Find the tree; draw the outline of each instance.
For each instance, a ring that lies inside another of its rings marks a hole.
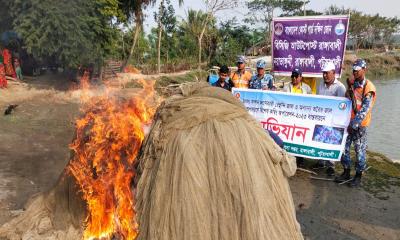
[[[175,15],[175,11],[169,0],[161,0],[159,7],[159,12],[154,17],[158,24],[158,34],[157,55],[157,59],[158,73],[162,72],[161,71],[161,49],[162,35],[163,29],[165,29],[166,28],[170,30],[175,25],[176,19],[174,15]],[[183,4],[183,0],[179,0],[179,5]]]
[[[69,67],[76,67],[80,64],[85,63],[91,63],[97,61],[107,54],[107,47],[114,37],[115,29],[111,22],[112,17],[119,14],[111,12],[116,3],[115,0],[78,0],[74,1],[64,0],[55,1],[49,0],[17,0],[11,1],[6,5],[13,18],[13,28],[23,40],[24,48],[37,59],[51,59],[62,65]]]
[[[206,30],[208,25],[210,22],[214,17],[217,12],[235,7],[237,6],[238,2],[238,0],[204,0],[206,7],[205,17],[201,21],[199,34],[197,35],[198,45],[198,66],[199,70],[201,67],[202,45],[202,41]]]
[[[241,55],[245,53],[246,50],[250,48],[254,45],[254,41],[260,41],[265,35],[261,36],[257,30],[251,30],[248,26],[244,25],[239,25],[237,20],[238,19],[234,18],[221,23],[218,32],[218,44],[217,48],[216,55],[211,63],[212,65],[233,64],[235,63],[237,55]]]
[[[294,0],[250,0],[247,4],[250,11],[249,16],[250,16],[246,21],[253,22],[257,22],[266,23],[265,29],[267,34],[266,38],[267,45],[270,46],[271,35],[272,31],[271,24],[276,10],[281,10],[282,12],[281,16],[303,15],[304,14],[299,14],[301,7],[310,1]]]
[[[148,5],[156,3],[156,0],[119,0],[121,1],[119,6],[122,10],[127,18],[128,19],[134,19],[135,25],[133,33],[133,39],[128,56],[123,66],[124,67],[129,63],[131,59],[141,33],[143,26],[144,17],[143,12]]]

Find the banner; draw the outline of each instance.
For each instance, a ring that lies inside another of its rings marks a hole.
[[[303,76],[310,77],[321,77],[321,70],[325,62],[330,61],[334,63],[336,68],[336,78],[340,77],[344,58],[349,20],[349,16],[315,16],[311,17],[297,17],[275,18],[273,20],[272,48],[273,68],[275,75],[290,76],[293,68],[298,67],[302,70]]]
[[[233,88],[232,93],[241,100],[251,115],[255,117],[260,123],[264,129],[269,130],[277,134],[284,141],[284,149],[293,155],[316,159],[339,161],[343,152],[347,135],[347,126],[349,125],[351,113],[351,102],[348,98],[297,94],[249,89],[243,89]]]

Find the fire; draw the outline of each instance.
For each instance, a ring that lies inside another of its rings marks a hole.
[[[87,204],[87,214],[83,239],[110,239],[114,237],[128,240],[136,238],[138,225],[135,220],[134,200],[131,185],[135,173],[133,165],[137,154],[145,137],[144,128],[150,124],[159,102],[155,100],[154,83],[142,80],[143,90],[129,100],[122,100],[108,94],[98,97],[92,97],[88,99],[86,93],[84,98],[86,102],[84,109],[85,115],[76,121],[76,137],[70,146],[75,154],[68,167],[69,172],[75,177],[82,190],[83,197]],[[84,87],[88,88],[88,76],[84,75],[82,82]]]

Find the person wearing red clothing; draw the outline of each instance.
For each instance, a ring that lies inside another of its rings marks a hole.
[[[16,78],[16,73],[14,69],[12,60],[12,56],[11,52],[7,49],[5,49],[7,48],[3,49],[3,56],[4,60],[3,65],[4,63],[5,71],[7,76],[12,76],[10,77]]]
[[[0,88],[5,88],[7,87],[7,83],[5,67],[3,63],[3,58],[1,54],[0,55]]]

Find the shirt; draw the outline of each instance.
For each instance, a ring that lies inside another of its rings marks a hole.
[[[318,95],[331,96],[344,97],[345,95],[346,89],[344,85],[339,81],[336,78],[333,83],[328,87],[327,86],[323,80],[321,82],[318,88]]]
[[[283,91],[286,92],[300,94],[312,94],[312,90],[311,89],[307,84],[303,83],[300,84],[300,88],[294,88],[291,82],[289,84],[285,84]]]
[[[212,86],[223,88],[229,91],[231,91],[232,86],[231,85],[227,80],[229,79],[225,80],[223,87],[221,83],[219,80],[212,84]]]
[[[252,89],[271,89],[274,87],[273,84],[273,76],[269,74],[265,74],[261,77],[257,77],[259,76],[256,74],[254,75],[253,75],[249,83],[249,88]]]

